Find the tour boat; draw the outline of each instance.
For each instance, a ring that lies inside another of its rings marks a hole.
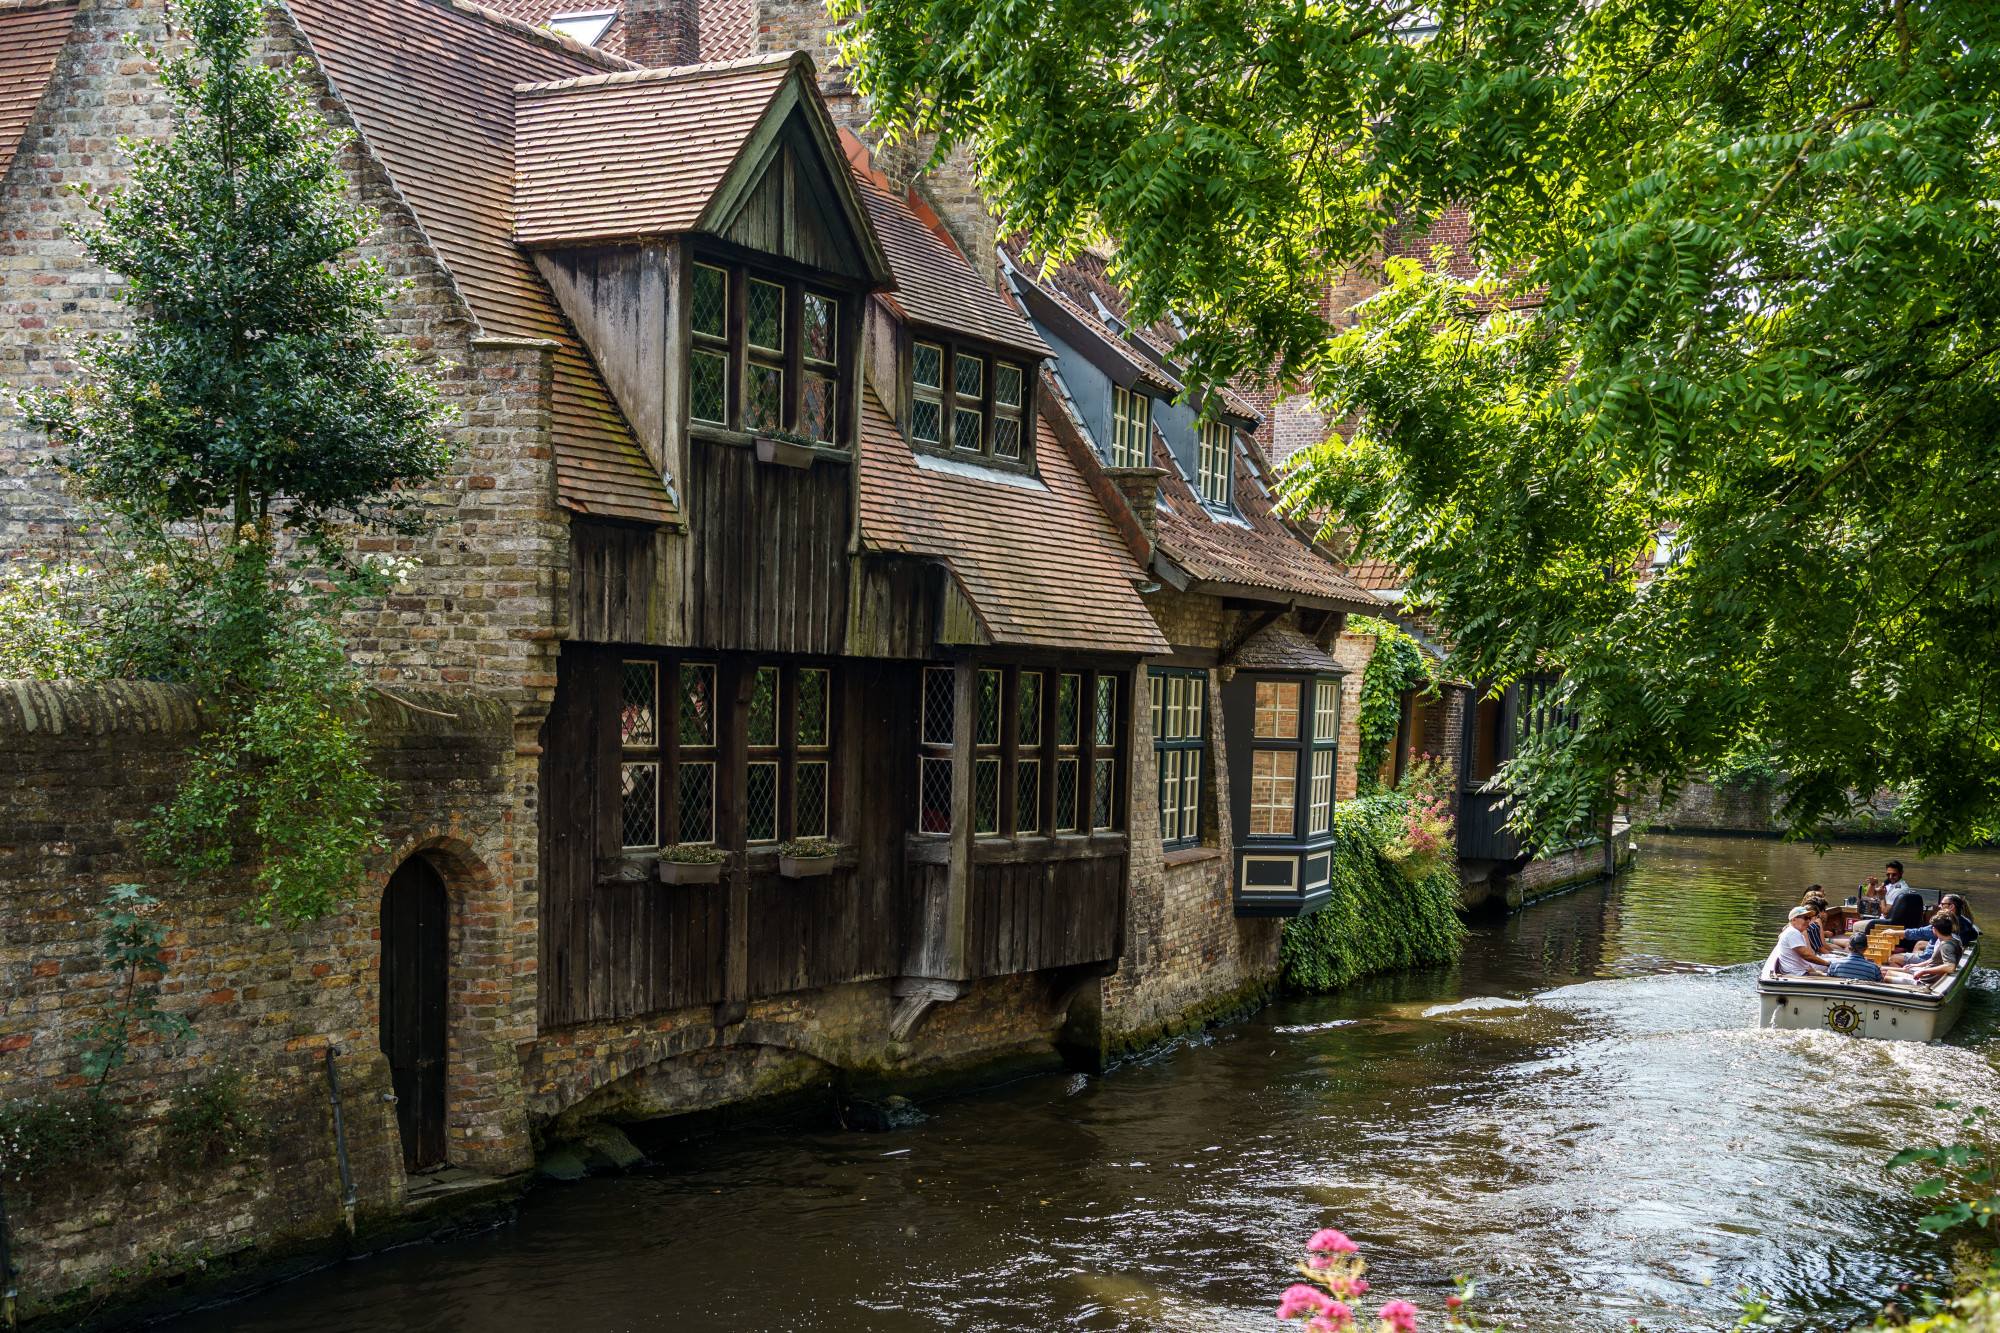
[[[1886,1040],[1930,1041],[1944,1038],[1961,1015],[1981,944],[1976,940],[1966,951],[1955,972],[1923,986],[1883,982],[1866,982],[1822,975],[1780,977],[1775,970],[1775,954],[1767,959],[1759,979],[1762,1027],[1785,1029],[1822,1029],[1849,1036]]]

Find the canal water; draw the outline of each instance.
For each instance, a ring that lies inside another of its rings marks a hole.
[[[1915,1045],[1756,1029],[1755,969],[1805,884],[1822,882],[1836,902],[1892,852],[1880,846],[1841,846],[1827,856],[1766,841],[1645,836],[1636,869],[1474,932],[1458,966],[1381,980],[1330,998],[1291,1000],[1098,1077],[1049,1076],[927,1105],[922,1123],[882,1136],[795,1125],[739,1130],[678,1145],[632,1173],[538,1187],[506,1228],[339,1265],[246,1301],[184,1317],[174,1328],[252,1333],[674,1329],[918,1333],[940,1330],[1265,1330],[1299,1243],[1318,1226],[1338,1226],[1364,1244],[1377,1296],[1402,1295],[1436,1311],[1457,1272],[1481,1276],[1479,1307],[1534,1332],[1729,1328],[1739,1286],[1770,1295],[1785,1330],[1843,1329],[1905,1284],[1934,1287],[1945,1258],[1912,1224],[1924,1212],[1881,1167],[1898,1148],[1949,1132],[1943,1098],[2000,1106],[2000,978],[1987,973],[1948,1043]],[[2000,926],[2000,853],[1919,860],[1904,851],[1913,884],[1963,892],[1991,931]]]

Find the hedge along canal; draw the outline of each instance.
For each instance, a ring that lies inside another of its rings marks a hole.
[[[2000,1014],[1988,975],[1949,1044],[1917,1046],[1755,1030],[1754,965],[1805,882],[1845,891],[1892,853],[1879,846],[1841,847],[1827,858],[1766,841],[1650,837],[1633,871],[1470,933],[1458,964],[1366,980],[1334,996],[1294,999],[1099,1077],[1047,1077],[925,1106],[929,1119],[892,1135],[855,1135],[796,1126],[748,1129],[673,1146],[634,1172],[535,1190],[513,1225],[447,1245],[419,1246],[336,1267],[251,1300],[184,1318],[175,1329],[251,1331],[458,1329],[869,1330],[1266,1330],[1295,1245],[1317,1225],[1341,1225],[1365,1245],[1377,1291],[1437,1309],[1454,1272],[1481,1272],[1492,1307],[1526,1330],[1724,1329],[1739,1283],[1775,1295],[1780,1329],[1843,1329],[1883,1293],[1941,1270],[1943,1255],[1913,1230],[1920,1211],[1878,1165],[1900,1146],[1946,1127],[1930,1104],[1945,1096],[1994,1103]],[[1965,892],[1983,919],[2000,925],[2000,855],[1981,853],[1910,865],[1913,883]]]

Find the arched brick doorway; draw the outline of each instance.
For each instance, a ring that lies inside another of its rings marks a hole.
[[[449,973],[449,898],[443,878],[421,856],[412,856],[393,873],[384,891],[381,908],[380,1047],[389,1059],[406,1171],[414,1172],[443,1164],[446,1156],[447,993]]]

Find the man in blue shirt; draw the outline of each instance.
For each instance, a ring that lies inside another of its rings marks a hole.
[[[1828,970],[1828,976],[1869,982],[1881,982],[1884,978],[1883,968],[1865,956],[1868,930],[1864,927],[1855,932],[1850,941],[1849,953],[1834,961]]]

